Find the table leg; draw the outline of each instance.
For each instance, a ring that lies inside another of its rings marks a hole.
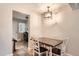
[[[52,56],[52,47],[50,45],[49,50],[49,56]]]

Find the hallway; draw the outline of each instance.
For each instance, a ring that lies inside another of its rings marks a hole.
[[[28,56],[29,55],[28,52],[27,48],[28,50],[28,46],[27,42],[22,41],[18,41],[20,42],[17,42],[15,47],[16,49],[16,50],[13,55],[16,56]]]

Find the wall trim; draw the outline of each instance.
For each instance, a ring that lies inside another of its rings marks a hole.
[[[65,56],[74,56],[68,53],[65,53]]]
[[[74,56],[68,53],[65,53],[64,56]],[[7,56],[13,56],[12,52],[11,54],[4,55]]]
[[[11,54],[4,55],[7,56],[13,56],[12,52]]]

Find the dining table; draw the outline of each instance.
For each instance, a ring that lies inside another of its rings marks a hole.
[[[45,37],[39,37],[38,39],[39,43],[49,46],[49,56],[52,56],[52,49],[57,46],[63,43],[63,40],[53,38]],[[32,38],[32,40],[33,40],[33,39]]]

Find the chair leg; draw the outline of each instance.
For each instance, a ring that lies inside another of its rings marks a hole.
[[[35,52],[33,50],[33,56],[35,56]]]
[[[40,52],[38,55],[41,56]]]
[[[48,56],[48,51],[46,51],[46,56]]]

